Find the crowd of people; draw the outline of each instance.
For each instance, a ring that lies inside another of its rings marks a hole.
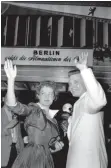
[[[4,66],[5,74],[6,72],[8,86],[7,87],[7,91],[2,109],[1,120],[2,131],[1,142],[1,163],[2,168],[70,168],[107,168],[108,164],[108,157],[106,147],[103,122],[104,118],[104,108],[107,104],[106,95],[102,87],[95,77],[93,73],[92,69],[87,67],[87,53],[81,53],[83,54],[74,60],[74,70],[68,73],[69,79],[69,86],[68,90],[72,95],[72,96],[77,98],[77,102],[69,103],[67,100],[61,109],[55,110],[51,110],[50,108],[54,100],[57,99],[58,91],[55,82],[51,81],[46,81],[40,82],[39,86],[36,90],[36,96],[39,101],[37,102],[32,102],[27,105],[22,103],[17,100],[15,94],[14,85],[17,74],[17,67],[13,65],[11,60],[6,60]],[[21,130],[21,124],[24,128],[25,134],[24,139]],[[108,142],[110,145],[110,138]]]
[[[98,60],[99,61],[103,61],[104,63],[105,59],[105,58],[109,58],[110,62],[111,60],[111,47],[105,44],[104,48],[103,46],[100,46],[96,44],[94,47],[94,51],[93,55],[94,59]]]

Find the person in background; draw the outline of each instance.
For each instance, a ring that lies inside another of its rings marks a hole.
[[[54,117],[57,121],[59,126],[60,134],[62,140],[64,144],[64,146],[62,150],[57,152],[53,154],[54,164],[55,162],[55,168],[66,168],[66,164],[68,149],[68,145],[67,132],[68,124],[68,120],[72,113],[72,107],[71,102],[70,104],[67,100],[67,102],[63,104],[62,108],[58,111]]]
[[[108,152],[107,150],[108,154],[108,168],[110,168],[111,166],[111,123],[109,123],[109,132],[108,143],[107,147],[108,145],[107,149],[108,147]]]
[[[54,82],[48,81],[41,82],[39,86],[36,91],[37,91],[37,97],[39,98],[39,102],[37,103],[33,103],[28,106],[16,101],[14,90],[14,86],[15,80],[17,73],[17,69],[15,65],[13,68],[12,61],[8,60],[5,63],[4,68],[6,75],[8,79],[8,84],[6,102],[7,109],[11,111],[12,114],[15,114],[27,116],[26,120],[25,121],[25,128],[28,134],[28,144],[20,153],[16,159],[12,167],[13,168],[54,168],[54,165],[51,153],[56,152],[62,149],[64,145],[60,139],[58,126],[56,120],[50,117],[49,110],[50,106],[54,100],[57,94],[56,89],[56,85]],[[56,140],[52,142],[54,143],[50,143],[52,140],[53,137]]]
[[[8,110],[5,105],[4,105],[1,110],[1,167],[4,168],[11,168],[14,161],[19,153],[24,147],[23,139],[22,138],[20,127],[20,123],[18,123],[17,119],[16,121],[16,116],[12,115],[11,113],[12,112]],[[13,119],[13,126],[11,126],[11,123]],[[15,120],[14,118],[15,117]]]
[[[74,104],[73,110],[72,117],[69,124],[68,129],[69,148],[68,153],[66,168],[107,168],[107,157],[105,145],[105,141],[103,127],[103,112],[100,112],[101,108],[105,106],[107,102],[105,94],[100,84],[97,82],[91,69],[87,67],[87,60],[88,54],[82,52],[81,56],[76,57],[74,60],[74,65],[78,68],[74,70],[69,72],[69,91],[71,92],[74,97],[79,97],[78,101]]]
[[[61,135],[61,136],[65,137],[67,133],[68,124],[68,120],[69,118],[72,114],[72,105],[70,103],[66,103],[61,107],[63,108],[59,110],[55,116],[56,119],[58,123],[60,129]]]
[[[1,98],[1,109],[4,105],[4,98],[5,100],[4,96],[2,97]]]

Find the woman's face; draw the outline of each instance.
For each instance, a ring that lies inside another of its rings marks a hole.
[[[53,103],[54,97],[54,92],[52,88],[47,86],[43,86],[45,87],[42,87],[38,96],[40,104],[44,106],[51,107],[49,106]]]

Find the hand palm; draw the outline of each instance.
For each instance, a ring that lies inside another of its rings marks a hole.
[[[15,65],[14,68],[11,60],[7,60],[6,62],[5,60],[4,69],[4,70],[6,74],[7,78],[14,79],[15,78],[17,74],[17,69]]]
[[[87,63],[88,53],[86,53],[82,52],[81,56],[79,56],[79,60],[78,61],[76,57],[74,60],[75,65],[78,69],[82,69],[85,65],[86,67]]]

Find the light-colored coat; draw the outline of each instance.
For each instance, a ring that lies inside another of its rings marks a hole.
[[[68,155],[67,160],[67,164],[66,168],[107,168],[107,156],[105,147],[105,143],[103,127],[103,112],[99,112],[102,107],[106,105],[106,98],[103,90],[99,83],[96,80],[91,69],[86,69],[81,72],[81,74],[83,79],[87,90],[74,105],[72,118],[70,120],[68,129],[69,147]]]

